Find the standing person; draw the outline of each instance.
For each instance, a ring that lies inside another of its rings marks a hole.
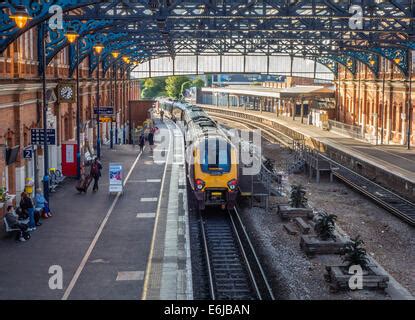
[[[163,122],[164,116],[164,111],[165,110],[161,109],[160,114],[161,122]]]
[[[35,211],[32,200],[29,195],[25,192],[24,191],[21,195],[20,207],[29,217],[29,231],[31,231],[36,230],[36,226],[40,226],[41,225],[40,220],[40,215],[39,213]]]
[[[102,165],[99,160],[98,157],[95,157],[94,161],[91,166],[90,176],[94,179],[94,183],[93,190],[94,192],[98,191],[99,188],[98,183],[99,179],[101,176]]]
[[[154,141],[154,137],[155,129],[156,128],[152,127],[149,132],[148,135],[148,140],[151,152],[152,150],[153,152]]]
[[[41,211],[42,213],[42,217],[45,219],[52,217],[52,214],[51,214],[49,209],[48,202],[45,198],[43,194],[41,189],[37,189],[35,199],[35,203],[36,211]]]
[[[141,133],[139,138],[139,142],[140,152],[143,152],[145,143],[145,138],[143,133]]]

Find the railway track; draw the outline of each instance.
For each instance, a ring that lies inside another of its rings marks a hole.
[[[231,211],[214,211],[207,209],[204,213],[200,212],[201,232],[205,256],[207,273],[209,278],[210,296],[212,300],[274,300],[274,296],[266,278],[257,256],[236,209]]]
[[[415,226],[415,204],[407,200],[393,192],[353,171],[325,156],[326,155],[319,154],[321,158],[331,163],[333,168],[335,168],[333,175],[351,187],[363,194],[376,203],[399,218],[412,226]],[[264,138],[268,140],[270,136],[273,140],[286,146],[290,146],[288,142],[287,138],[291,139],[291,148],[293,140],[285,135],[280,133],[271,127],[266,127],[265,125],[244,119],[238,118],[238,122],[245,124],[249,127],[254,128],[258,128],[266,132],[265,133]],[[215,113],[215,117],[219,119],[224,119],[233,122],[227,118]]]
[[[333,175],[348,185],[359,191],[384,208],[409,224],[415,227],[415,205],[407,200],[377,184],[341,165],[336,164],[338,167],[334,170]]]

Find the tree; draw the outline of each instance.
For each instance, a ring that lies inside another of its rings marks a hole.
[[[195,79],[194,79],[192,83],[192,86],[197,88],[198,89],[199,89],[205,86],[205,84],[204,80],[199,77]]]
[[[182,89],[185,90],[191,86],[191,82],[189,78],[185,76],[171,76],[166,79],[166,85],[165,89],[168,96],[172,98],[177,99],[181,98]],[[185,82],[189,82],[186,85]],[[185,84],[183,87],[181,86]]]
[[[141,96],[144,99],[151,99],[165,95],[165,79],[163,78],[150,78],[145,80],[143,86],[143,90]]]

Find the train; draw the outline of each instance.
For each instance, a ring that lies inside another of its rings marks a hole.
[[[189,183],[200,210],[204,210],[208,206],[218,206],[224,209],[232,209],[235,207],[237,198],[239,193],[239,178],[238,153],[237,149],[226,135],[202,108],[182,101],[178,101],[167,99],[159,99],[159,106],[165,113],[170,115],[175,121],[178,120],[183,126],[185,141],[188,177]]]

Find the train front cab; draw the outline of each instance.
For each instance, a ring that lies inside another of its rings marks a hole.
[[[202,140],[194,145],[190,168],[189,172],[192,188],[198,203],[199,209],[203,210],[207,206],[219,206],[223,208],[231,209],[235,206],[239,190],[238,185],[238,165],[236,149],[227,141],[222,138],[210,138]]]

